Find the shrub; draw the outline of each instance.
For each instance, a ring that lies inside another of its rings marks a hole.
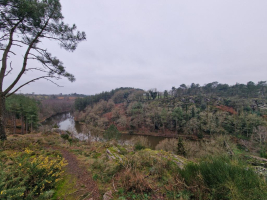
[[[119,176],[120,178],[120,182],[125,191],[128,192],[133,191],[139,193],[146,192],[150,192],[152,189],[150,185],[145,177],[145,175],[138,171],[130,169],[126,169],[128,170],[123,171],[121,175]]]
[[[134,147],[135,151],[141,150],[147,148],[139,143],[137,143],[137,145],[136,143]]]
[[[174,153],[178,152],[177,151],[177,139],[167,139],[169,138],[165,139],[159,142],[159,144],[157,145],[155,149],[158,150],[162,150]]]
[[[183,138],[179,138],[178,140],[177,147],[177,154],[180,155],[185,156],[186,154],[186,153],[183,140],[181,139]]]
[[[150,146],[150,144],[147,137],[141,136],[137,136],[139,137],[135,137],[131,139],[131,142],[134,146],[135,150],[141,150],[147,148],[151,147]]]
[[[109,126],[109,127],[104,133],[103,137],[107,140],[116,139],[116,140],[120,138],[121,136],[121,134],[118,130],[116,126],[112,124],[112,125]]]
[[[10,160],[12,160],[12,165],[4,165],[2,161],[0,161],[0,199],[50,199],[54,192],[53,191],[55,185],[60,179],[63,172],[62,168],[66,165],[65,160],[58,156],[52,159],[46,156],[41,155],[32,157],[31,155],[33,152],[26,148],[25,152],[18,154],[14,154],[9,157]]]
[[[267,189],[266,185],[262,179],[251,169],[247,167],[237,160],[231,160],[227,157],[213,157],[208,160],[200,162],[199,164],[188,164],[184,169],[179,172],[184,179],[186,184],[190,186],[199,185],[205,185],[208,189],[213,199],[234,199],[238,200],[251,199],[264,199],[267,195]],[[196,195],[197,195],[197,191],[193,191]],[[202,194],[204,193],[202,190]]]
[[[235,148],[235,144],[233,144],[228,136],[215,136],[208,139],[203,139],[200,141],[194,141],[184,140],[183,142],[187,158],[201,158],[207,156],[216,156],[224,154],[227,154],[227,151],[224,146],[224,142],[225,140],[232,150],[233,149]]]

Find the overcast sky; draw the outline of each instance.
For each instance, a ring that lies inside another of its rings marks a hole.
[[[27,93],[34,92],[40,94],[74,93],[91,94],[99,93],[103,91],[109,91],[118,87],[132,87],[144,89],[156,88],[161,91],[169,89],[173,86],[178,87],[184,82],[187,86],[193,82],[201,85],[214,81],[231,84],[253,81],[256,83],[261,80],[267,80],[267,0],[261,0],[178,0],[93,0],[61,0],[63,14],[67,23],[71,24],[75,23],[79,30],[87,32],[87,40],[79,44],[77,50],[71,53],[59,48],[56,43],[50,42],[45,43],[48,50],[62,60],[68,71],[74,74],[77,80],[73,84],[64,79],[57,83],[64,86],[60,88],[46,81],[38,81],[23,88],[20,92]],[[28,73],[23,77],[21,84],[36,75]],[[9,83],[16,74],[16,70],[6,79],[5,86]],[[30,66],[35,66],[34,62],[29,62]],[[22,64],[18,63],[19,69]]]

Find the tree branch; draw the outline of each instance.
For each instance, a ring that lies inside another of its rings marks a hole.
[[[40,79],[44,79],[49,80],[48,78],[53,78],[55,77],[47,76],[41,76],[43,77],[39,77],[31,80],[27,82],[20,86],[11,93],[7,94],[6,97],[8,97],[15,93],[16,92],[21,88],[30,83]],[[50,81],[52,82],[51,79]]]
[[[8,37],[8,33],[4,34],[1,38],[0,36],[0,40],[6,40],[4,39],[7,35]]]
[[[56,71],[49,67],[43,60],[37,59],[38,60],[42,63],[44,67],[46,67],[53,72],[57,73],[56,72]],[[35,50],[42,55],[36,48]],[[36,57],[33,53],[32,55],[34,55]]]
[[[63,87],[65,86],[61,86],[59,85],[55,82],[47,78],[43,78],[46,79],[48,81],[49,81],[59,87]],[[58,79],[59,79],[59,78],[58,77]]]
[[[13,35],[15,31],[15,30],[19,24],[20,23],[25,19],[23,18],[17,22],[11,30],[9,34],[9,41],[7,47],[6,47],[2,57],[2,65],[0,73],[0,92],[2,92],[3,81],[4,79],[7,63],[7,60],[8,54],[10,51],[12,45],[13,39]]]
[[[51,39],[59,41],[63,44],[64,44],[64,42],[58,38],[47,36],[42,35],[41,37],[49,39]]]
[[[14,55],[17,55],[12,51],[10,50],[8,51]],[[0,49],[1,50],[5,51],[5,49]],[[8,55],[7,57],[9,57]]]
[[[21,45],[15,44],[13,43],[14,46],[23,47]]]
[[[50,19],[49,17],[45,24],[43,28],[38,33],[29,45],[29,47],[28,47],[26,52],[24,56],[24,60],[22,68],[20,72],[16,78],[13,82],[3,93],[3,95],[7,95],[17,83],[20,79],[21,77],[24,73],[26,69],[27,64],[28,56],[30,52],[30,51],[35,43],[38,39],[48,24]]]
[[[11,69],[4,75],[6,76],[13,70],[12,65],[12,60],[10,63],[10,67]]]
[[[27,72],[25,71],[36,70],[44,72],[48,72],[40,68],[29,68],[24,71]]]

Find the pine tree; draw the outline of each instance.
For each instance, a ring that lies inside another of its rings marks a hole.
[[[0,74],[0,140],[6,140],[4,113],[5,113],[5,99],[26,85],[40,79],[45,79],[55,84],[57,84],[53,81],[65,76],[70,81],[74,81],[75,77],[66,71],[61,61],[50,53],[39,44],[44,40],[51,40],[59,42],[61,47],[68,51],[74,51],[76,48],[78,43],[86,39],[86,36],[84,32],[76,32],[76,25],[70,26],[63,22],[63,16],[61,12],[61,5],[59,0],[2,0],[0,3],[0,32],[3,34],[0,37],[0,48],[3,52],[1,69]],[[10,54],[16,54],[11,50],[14,46],[26,48],[23,58],[22,66],[18,75],[6,89],[3,89],[4,79],[13,70]],[[36,77],[26,82],[19,86],[17,84],[23,75],[29,70],[33,71],[36,70],[44,73],[42,76]],[[35,67],[29,68],[28,61],[32,59],[40,63],[40,67]],[[10,70],[7,69],[10,64]]]
[[[182,138],[179,137],[178,139],[177,152],[178,155],[186,156],[186,152],[184,146],[184,144]]]

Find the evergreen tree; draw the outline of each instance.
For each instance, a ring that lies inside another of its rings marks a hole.
[[[104,138],[108,140],[115,139],[119,139],[121,136],[121,134],[118,130],[116,126],[112,124],[113,125],[110,125],[108,129],[104,132]]]
[[[70,26],[63,22],[63,16],[61,12],[61,5],[59,0],[2,0],[0,3],[0,31],[2,35],[0,38],[0,47],[3,52],[1,69],[0,74],[0,140],[6,140],[4,113],[5,113],[5,99],[17,91],[24,86],[39,79],[45,79],[50,81],[54,84],[53,79],[59,79],[62,77],[67,77],[71,82],[75,80],[74,76],[66,71],[61,61],[50,53],[39,44],[46,39],[58,41],[61,47],[69,51],[74,51],[76,48],[78,43],[86,39],[85,32],[76,32],[76,25]],[[3,89],[4,79],[13,70],[12,66],[8,71],[8,65],[12,63],[10,54],[15,54],[11,49],[15,46],[23,47],[26,49],[23,58],[22,68],[17,76],[9,86],[5,89]],[[36,70],[45,74],[28,81],[19,86],[16,86],[24,73],[30,70]],[[27,66],[29,59],[33,59],[39,62],[41,67],[36,67],[30,68]]]
[[[182,138],[179,137],[178,139],[177,152],[178,155],[186,156],[186,154],[183,141]]]

